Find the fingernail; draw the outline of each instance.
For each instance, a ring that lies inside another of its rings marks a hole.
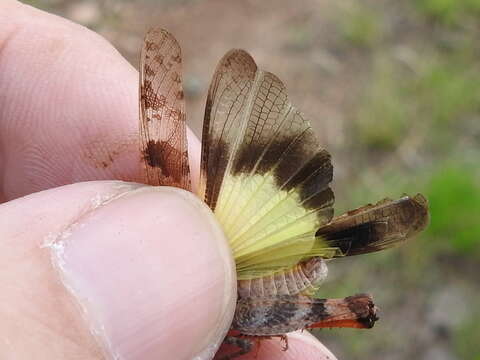
[[[177,189],[165,187],[144,187],[128,193],[99,207],[76,224],[52,248],[54,262],[60,271],[62,281],[83,308],[85,318],[109,359],[207,359],[213,355],[229,326],[235,305],[235,282],[234,265],[227,242],[221,229],[209,208],[191,193]]]

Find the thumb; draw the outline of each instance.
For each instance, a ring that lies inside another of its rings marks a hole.
[[[225,238],[211,211],[191,193],[168,187],[151,187],[119,182],[90,182],[76,184],[37,193],[0,205],[0,287],[0,358],[31,359],[101,359],[105,357],[119,359],[211,359],[229,327],[235,306],[236,281],[233,261]]]

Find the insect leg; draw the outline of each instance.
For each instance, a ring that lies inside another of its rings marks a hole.
[[[284,346],[282,347],[282,351],[287,351],[289,347],[288,343],[288,339],[287,335],[280,335],[280,340],[284,342]]]
[[[218,359],[219,360],[230,360],[242,355],[249,353],[252,349],[255,341],[250,338],[246,337],[228,336],[223,340],[224,343],[238,347],[240,350],[236,352],[226,355]]]
[[[257,358],[260,348],[262,340],[267,340],[272,339],[278,337],[284,344],[282,347],[282,351],[287,351],[289,347],[288,344],[288,339],[287,335],[283,334],[282,335],[260,336],[250,336],[246,335],[232,336],[228,336],[224,339],[224,343],[238,347],[240,350],[237,352],[219,358],[219,360],[229,360],[248,353],[252,350],[256,344],[256,348],[254,358]]]

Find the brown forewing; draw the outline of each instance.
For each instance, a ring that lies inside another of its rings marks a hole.
[[[320,228],[316,235],[325,239],[330,246],[338,247],[343,254],[347,256],[379,251],[399,244],[423,230],[428,224],[429,216],[427,200],[420,193],[413,197],[405,196],[397,200],[385,199],[374,205],[370,204],[348,212],[335,218],[328,224]]]
[[[146,35],[141,55],[140,68],[140,122],[141,152],[146,171],[144,180],[147,184],[171,186],[191,190],[191,184],[187,148],[185,107],[181,73],[181,52],[180,47],[173,35],[162,29],[151,29]]]

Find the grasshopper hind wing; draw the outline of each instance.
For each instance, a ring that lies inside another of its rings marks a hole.
[[[259,69],[250,55],[242,50],[231,50],[222,59],[217,67],[210,86],[206,105],[202,143],[201,177],[199,194],[212,209],[230,241],[236,262],[239,279],[257,278],[284,269],[289,269],[300,261],[316,256],[330,257],[332,251],[314,237],[316,230],[332,219],[334,197],[329,185],[332,179],[333,169],[329,153],[323,148],[315,135],[310,123],[289,101],[286,88],[280,79],[273,74]]]

